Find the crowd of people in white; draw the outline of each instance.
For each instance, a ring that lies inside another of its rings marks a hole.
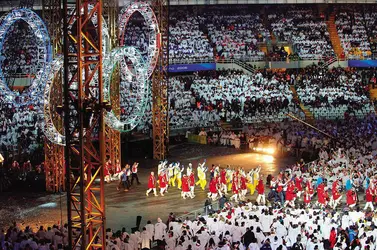
[[[351,113],[360,110],[363,115],[373,111],[373,106],[370,102],[369,95],[369,90],[368,83],[363,81],[362,72],[351,69],[337,68],[328,69],[313,65],[304,69],[304,70],[296,79],[297,93],[302,103],[308,106],[316,115],[320,113],[328,113],[335,110],[339,111],[335,117],[340,118],[344,117],[345,112]]]
[[[263,22],[258,12],[253,12],[250,8],[242,6],[233,7],[232,9],[220,6],[214,9],[206,15],[206,23],[207,23],[209,39],[216,49],[217,55],[220,58],[233,59],[231,58],[247,61],[258,61],[264,59],[264,53],[258,47],[258,42],[266,42],[270,37],[269,31],[264,27]]]
[[[213,61],[214,55],[207,36],[203,32],[203,27],[207,20],[205,17],[199,14],[194,14],[187,8],[181,7],[180,9],[176,9],[170,17],[169,30],[170,37],[169,38],[169,60],[171,63],[196,61],[200,60]]]
[[[4,151],[14,152],[14,151],[22,153],[30,154],[36,150],[40,145],[43,141],[42,135],[43,135],[42,129],[43,123],[41,119],[44,117],[40,115],[39,108],[31,105],[29,106],[16,107],[11,104],[2,104],[2,111],[0,115],[0,148],[7,149]]]
[[[366,28],[366,22],[371,22],[372,15],[366,17],[366,21],[364,18],[363,12],[360,8],[353,6],[349,6],[340,6],[336,16],[336,22],[339,37],[345,54],[349,56],[350,59],[366,58],[370,58],[371,54],[370,41],[369,43],[368,34]]]
[[[291,42],[295,50],[301,59],[320,59],[327,56],[334,56],[334,51],[330,39],[325,20],[320,18],[315,8],[293,6],[281,6],[278,11],[271,11],[272,13],[268,15],[268,19],[271,24],[272,30],[279,41],[286,42]]]
[[[196,127],[204,127],[217,122],[222,118],[228,121],[235,119],[239,119],[245,123],[250,123],[257,119],[262,120],[282,120],[286,112],[293,111],[296,107],[292,100],[293,96],[288,83],[277,74],[264,73],[260,72],[254,75],[248,75],[242,72],[236,71],[226,70],[217,72],[218,76],[209,78],[196,76],[194,79],[186,79],[191,83],[183,84],[177,79],[172,81],[170,98],[170,121],[172,126],[183,127],[181,126]]]
[[[245,61],[255,61],[264,60],[266,51],[261,50],[259,43],[264,43],[268,44],[271,40],[271,33],[275,36],[278,42],[287,42],[291,44],[291,55],[296,55],[300,58],[307,60],[326,58],[335,56],[333,47],[326,22],[333,13],[337,30],[345,55],[351,59],[371,58],[372,52],[377,52],[376,45],[376,32],[374,28],[377,18],[373,10],[374,6],[356,6],[352,5],[336,6],[327,13],[318,11],[316,6],[301,6],[295,5],[269,6],[265,9],[241,5],[231,7],[217,6],[211,6],[204,9],[200,7],[185,7],[175,8],[171,11],[169,50],[171,64],[193,61],[212,61],[216,59],[237,59]],[[141,16],[136,14],[130,19],[127,43],[138,47],[144,52],[148,42],[148,32]]]
[[[16,74],[28,74],[35,75],[39,69],[37,64],[38,60],[38,51],[36,39],[37,39],[34,34],[29,25],[25,21],[21,20],[15,22],[10,28],[6,37],[5,38],[1,53],[1,65],[4,75]]]

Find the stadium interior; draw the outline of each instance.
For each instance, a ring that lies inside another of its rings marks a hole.
[[[59,25],[47,4],[53,0],[0,1],[0,138],[0,250],[27,249],[85,249],[138,249],[280,249],[377,249],[377,216],[373,207],[377,201],[377,4],[370,1],[289,1],[183,0],[119,1],[114,8],[113,23],[103,7],[103,17],[79,18],[88,14],[72,14],[77,20],[64,17],[64,3],[73,10],[76,1],[58,1]],[[88,186],[95,185],[93,194],[102,204],[87,201],[92,207],[106,207],[108,215],[106,233],[94,230],[91,218],[78,226],[70,220],[70,196],[83,189],[84,181]],[[176,189],[175,180],[191,173],[191,164],[198,175],[197,191],[186,192]],[[82,57],[88,57],[101,66],[85,65],[86,61],[73,70],[72,55],[80,51],[67,43],[83,39]],[[164,3],[168,13],[164,36],[161,12],[156,11],[155,2]],[[93,151],[103,152],[102,143],[115,140],[118,146],[111,145],[99,162]],[[140,167],[139,178],[143,187],[133,185],[136,161]],[[162,154],[157,154],[156,140],[164,133]],[[165,191],[160,174],[172,172]],[[231,172],[224,184],[220,182],[222,170]],[[123,168],[129,169],[132,179],[123,180]],[[78,92],[80,78],[86,79],[83,93]],[[159,184],[150,187],[151,170]],[[43,227],[33,231],[25,225],[34,223]],[[160,187],[159,197],[146,197],[156,193],[156,187]],[[85,33],[77,32],[82,20]],[[70,164],[80,166],[67,173]],[[78,102],[68,102],[68,93]],[[235,180],[239,181],[239,190],[234,190]],[[90,7],[89,14],[101,8]],[[85,114],[73,119],[82,109]],[[102,196],[106,196],[108,204],[103,204]],[[218,177],[220,183],[210,185]],[[118,192],[123,184],[125,193]],[[105,6],[106,0],[96,2]],[[33,205],[25,206],[25,199]],[[123,225],[127,228],[117,232]]]

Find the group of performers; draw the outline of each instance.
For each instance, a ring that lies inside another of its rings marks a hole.
[[[123,167],[121,167],[119,160],[116,160],[115,164],[111,164],[111,160],[108,160],[105,165],[104,168],[104,178],[105,182],[109,183],[113,181],[119,181],[119,185],[117,186],[117,190],[119,190],[123,187],[124,191],[128,191],[131,186],[136,181],[138,185],[142,183],[139,182],[138,173],[138,168],[139,164],[138,162],[134,162],[132,166],[128,164],[127,164]]]
[[[199,163],[196,169],[198,175],[195,175],[195,172],[191,163],[189,163],[185,172],[185,167],[178,162],[168,164],[167,160],[159,163],[156,177],[154,172],[151,172],[148,183],[148,189],[146,193],[147,197],[153,190],[154,195],[158,197],[157,190],[157,186],[159,186],[160,195],[163,196],[168,190],[168,188],[175,187],[181,190],[181,196],[183,199],[195,197],[195,186],[199,186],[203,190],[205,190],[207,186],[207,174],[208,170],[205,159],[203,163]],[[245,200],[248,188],[253,195],[256,189],[258,192],[258,202],[265,204],[264,187],[263,182],[259,175],[260,167],[252,170],[247,173],[241,168],[239,169],[232,169],[228,166],[226,169],[222,169],[218,166],[213,165],[209,172],[210,172],[210,177],[208,197],[214,200],[228,194],[228,191],[232,193],[231,199],[237,202],[239,200]]]
[[[168,192],[168,189],[176,187],[181,190],[181,196],[183,199],[195,197],[195,186],[199,186],[204,191],[207,186],[207,171],[209,174],[208,197],[214,201],[224,195],[229,195],[231,200],[236,202],[245,200],[248,193],[252,195],[257,191],[257,197],[256,202],[260,205],[266,204],[266,200],[278,204],[282,207],[290,207],[294,208],[299,199],[307,207],[329,207],[336,209],[340,204],[344,193],[347,206],[353,208],[357,204],[358,198],[357,191],[354,187],[342,184],[342,178],[338,178],[328,185],[327,180],[319,177],[314,181],[310,176],[302,174],[298,171],[292,170],[281,172],[277,177],[266,178],[270,189],[267,198],[265,195],[265,186],[260,173],[260,166],[247,172],[241,168],[233,169],[228,166],[224,169],[214,165],[209,169],[206,166],[206,161],[198,164],[196,171],[196,175],[193,167],[190,162],[186,168],[178,162],[168,164],[167,160],[159,163],[156,177],[152,171],[148,182],[148,188],[146,195],[153,191],[154,195],[157,196],[157,189],[159,186],[159,192],[162,197]],[[370,208],[374,210],[373,202],[377,202],[377,185],[371,182],[366,189],[365,194],[366,203],[364,209]],[[312,202],[315,192],[317,196],[316,202]]]

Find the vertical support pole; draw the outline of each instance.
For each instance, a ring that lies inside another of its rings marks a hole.
[[[167,156],[169,140],[169,125],[168,116],[169,109],[168,100],[168,90],[169,80],[168,76],[169,54],[169,0],[153,0],[152,5],[157,17],[160,30],[159,42],[160,46],[158,63],[152,77],[152,98],[153,102],[152,113],[153,137],[153,155],[154,159],[162,160],[166,158]]]
[[[64,0],[64,65],[64,120],[66,140],[65,156],[67,187],[67,203],[69,231],[69,249],[105,249],[105,208],[103,167],[105,163],[105,150],[104,143],[105,139],[104,126],[102,68],[102,18],[97,18],[102,16],[102,0],[78,0],[71,2]],[[75,235],[74,242],[72,230],[79,230],[79,235]],[[97,26],[93,25],[93,19],[97,19]],[[73,12],[68,12],[68,7],[73,7]],[[99,179],[99,184],[95,181]]]

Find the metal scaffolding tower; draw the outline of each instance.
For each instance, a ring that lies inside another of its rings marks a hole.
[[[78,0],[68,3],[69,0],[63,0],[64,32],[64,122],[66,139],[65,156],[67,187],[67,202],[69,233],[69,249],[99,249],[105,249],[105,208],[103,167],[105,163],[105,151],[104,110],[105,104],[103,99],[102,62],[102,18],[97,18],[102,16],[102,0]],[[74,8],[74,12],[69,12],[68,7],[72,3]],[[72,230],[75,230],[75,241],[73,242]],[[96,20],[96,26],[93,21]]]
[[[154,159],[162,160],[166,158],[167,156],[169,140],[169,127],[168,114],[169,110],[168,99],[168,90],[169,80],[168,76],[169,54],[169,0],[153,0],[152,5],[153,9],[156,14],[160,30],[160,35],[158,43],[159,49],[159,56],[157,65],[152,77],[152,97],[153,101],[152,114],[153,136],[153,155]]]

